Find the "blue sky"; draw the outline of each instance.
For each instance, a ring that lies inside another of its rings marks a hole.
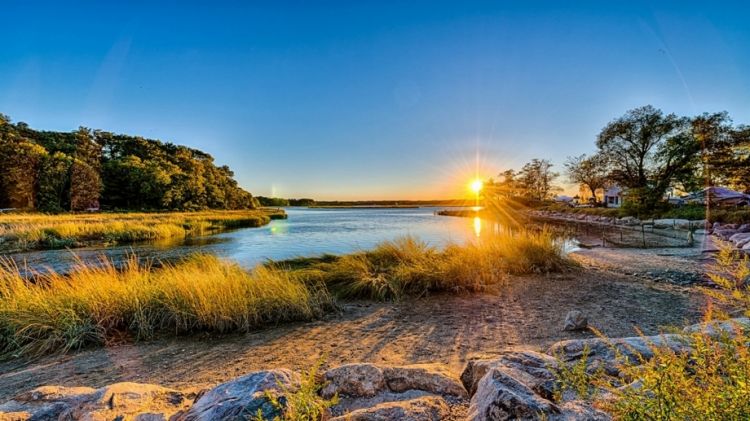
[[[444,198],[461,196],[474,171],[485,177],[537,157],[551,159],[560,170],[565,157],[592,151],[600,127],[631,108],[648,104],[683,115],[726,109],[737,123],[750,123],[750,6],[741,2],[482,2],[392,1],[248,2],[41,2],[3,1],[2,47],[0,51],[0,111],[41,130],[73,130],[80,125],[171,141],[203,149],[234,170],[239,183],[255,194],[325,199]]]

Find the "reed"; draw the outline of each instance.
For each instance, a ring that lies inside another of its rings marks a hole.
[[[103,243],[110,244],[157,240],[201,235],[229,229],[263,226],[273,219],[286,217],[283,211],[272,209],[259,210],[186,212],[150,213],[105,213],[53,215],[29,213],[25,214],[0,214],[0,245],[7,250],[22,250],[73,247],[95,243]]]

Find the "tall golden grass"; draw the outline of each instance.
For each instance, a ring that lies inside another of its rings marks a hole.
[[[544,229],[539,231],[517,230],[497,233],[486,239],[464,245],[450,245],[441,250],[433,247],[413,237],[403,237],[394,241],[385,242],[371,250],[328,259],[299,259],[278,263],[280,267],[294,268],[297,273],[304,273],[307,278],[323,280],[335,295],[342,298],[399,299],[409,296],[419,296],[432,292],[444,291],[463,292],[478,292],[492,290],[502,286],[509,274],[516,275],[561,271],[572,266],[572,261],[565,256],[562,244],[551,231]]]
[[[0,239],[6,249],[12,248],[24,250],[31,249],[69,247],[93,242],[116,243],[186,237],[235,228],[261,226],[268,223],[271,219],[285,217],[283,211],[270,209],[258,210],[144,213],[104,213],[55,215],[37,214],[0,214]]]
[[[181,262],[154,268],[133,258],[119,269],[104,258],[99,265],[80,265],[67,275],[45,272],[27,280],[10,261],[0,266],[0,355],[36,355],[79,348],[88,345],[104,345],[114,341],[146,339],[159,334],[187,334],[195,332],[247,332],[265,324],[314,318],[335,307],[334,296],[341,298],[400,299],[441,291],[460,292],[484,291],[502,286],[508,275],[562,270],[571,264],[564,254],[560,244],[548,230],[537,232],[519,231],[500,234],[490,240],[461,246],[455,245],[439,250],[411,237],[383,243],[370,251],[335,257],[316,258],[264,264],[248,270],[210,255],[196,255]]]
[[[6,263],[0,271],[0,347],[5,355],[36,355],[79,348],[86,345],[102,345],[122,339],[144,339],[159,333],[181,334],[202,331],[225,332],[247,332],[268,323],[309,319],[320,315],[334,304],[324,286],[307,283],[288,272],[260,266],[248,271],[235,264],[207,255],[196,255],[181,263],[156,269],[132,259],[123,268],[117,269],[105,259],[101,265],[80,266],[67,276],[52,273],[41,274],[32,281],[23,278],[12,264]]]

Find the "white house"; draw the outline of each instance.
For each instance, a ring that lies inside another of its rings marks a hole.
[[[605,191],[604,195],[603,200],[607,207],[618,208],[622,206],[623,202],[623,189],[618,186],[612,186]]]

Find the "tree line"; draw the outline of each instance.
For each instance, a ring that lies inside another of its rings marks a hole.
[[[231,170],[226,166],[216,166],[211,155],[198,150],[165,142],[81,127],[73,132],[36,131],[21,122],[13,124],[7,115],[0,115],[0,208],[34,209],[46,212],[79,211],[90,209],[157,210],[242,209],[250,209],[258,206],[257,200],[248,192],[239,187]]]
[[[565,172],[569,181],[587,188],[595,199],[598,190],[614,185],[627,189],[627,205],[633,207],[635,212],[652,210],[660,206],[667,191],[671,189],[688,192],[708,186],[724,186],[741,191],[750,191],[750,125],[734,125],[727,112],[706,113],[693,117],[687,117],[668,114],[652,106],[648,105],[630,110],[606,125],[597,136],[595,153],[568,158],[565,164]],[[505,195],[546,201],[559,189],[554,183],[560,174],[552,170],[552,164],[547,160],[534,159],[519,171],[508,170],[500,174],[499,181],[489,180],[490,189]]]

